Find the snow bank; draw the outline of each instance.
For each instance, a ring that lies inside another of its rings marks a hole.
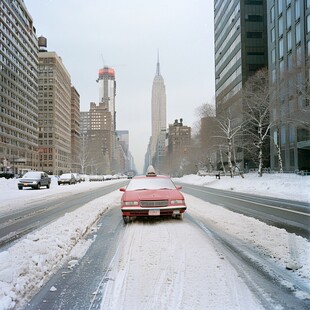
[[[301,201],[310,202],[310,176],[302,176],[294,174],[265,174],[261,177],[254,173],[244,174],[244,178],[237,176],[232,178],[227,176],[221,176],[221,179],[216,179],[215,176],[207,176],[187,175],[180,178],[175,178],[175,181],[220,189],[254,194],[294,200]]]
[[[77,259],[83,255],[89,246],[91,241],[87,241],[82,238],[107,208],[119,204],[121,193],[117,191],[97,199],[73,212],[67,214],[53,223],[33,233],[28,234],[24,239],[18,242],[6,250],[0,253],[0,309],[13,309],[18,302],[31,296],[61,265],[66,259]]]

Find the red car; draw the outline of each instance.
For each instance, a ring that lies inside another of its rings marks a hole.
[[[181,219],[183,218],[183,214],[186,210],[186,206],[184,198],[181,192],[180,193],[181,186],[175,186],[170,177],[161,175],[156,175],[153,170],[148,170],[147,176],[136,176],[132,178],[126,188],[122,188],[119,190],[124,192],[121,201],[121,209],[123,217],[125,223],[128,223],[132,217],[136,217],[140,216],[144,217],[159,216],[171,216]]]

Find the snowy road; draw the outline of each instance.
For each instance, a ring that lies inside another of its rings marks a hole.
[[[260,239],[264,236],[261,231],[269,226],[248,217],[208,204],[194,197],[186,195],[189,210],[183,220],[166,219],[138,220],[123,226],[117,204],[105,213],[96,232],[97,237],[83,258],[72,267],[71,258],[64,266],[43,288],[25,309],[179,309],[205,309],[207,304],[209,309],[297,309],[308,309],[310,288],[303,279],[279,264],[284,250],[267,253],[266,244]],[[278,238],[283,240],[284,231],[274,228],[276,232],[269,235],[271,239]],[[297,255],[300,261],[306,260],[307,252],[302,252]],[[285,247],[287,241],[277,242],[279,248]],[[297,247],[305,241],[299,237]],[[284,264],[288,260],[284,257]],[[120,230],[116,228],[122,226]]]
[[[214,248],[211,240],[203,232],[186,220],[182,221],[170,220],[158,221],[140,221],[127,226],[126,233],[119,247],[119,252],[114,259],[113,266],[107,284],[101,309],[207,309],[258,309],[262,308],[254,296],[226,259]]]
[[[186,195],[188,209],[184,221],[170,220],[135,221],[127,226],[123,225],[119,208],[121,193],[117,191],[94,200],[36,231],[29,234],[0,253],[0,309],[24,309],[28,303],[28,309],[182,309],[280,309],[310,309],[310,244],[307,239],[249,217],[206,202],[192,196]],[[25,191],[19,192],[21,202],[22,196],[47,195],[45,199],[50,200],[54,190],[56,195],[64,195],[68,191],[80,192],[103,186],[104,184],[85,184],[78,187],[57,187],[42,191],[33,191],[33,195]],[[21,203],[19,208],[15,200],[13,205],[6,197],[0,206],[0,213],[7,214],[8,210],[25,209],[25,205]],[[32,303],[31,297],[38,291],[40,302]]]

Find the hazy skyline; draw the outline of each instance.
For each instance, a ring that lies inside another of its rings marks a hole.
[[[116,130],[129,130],[129,146],[139,173],[143,170],[144,158],[151,133],[151,107],[152,85],[156,72],[157,54],[159,49],[161,73],[165,81],[167,101],[167,125],[173,123],[175,119],[183,118],[185,125],[192,126],[198,119],[195,111],[197,107],[206,102],[214,102],[214,82],[213,1],[157,0],[148,1],[142,0],[133,0],[129,2],[124,0],[65,0],[24,0],[27,8],[33,19],[38,37],[42,35],[46,37],[49,51],[55,51],[62,59],[71,76],[72,85],[75,86],[80,95],[81,111],[89,111],[90,102],[99,102],[99,88],[96,82],[99,69],[105,66],[114,67],[116,78]]]

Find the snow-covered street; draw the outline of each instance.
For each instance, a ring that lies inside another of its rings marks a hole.
[[[126,226],[124,235],[111,264],[101,309],[205,309],[207,304],[209,309],[258,309],[262,307],[259,302],[223,254],[215,248],[209,237],[193,224],[185,217],[184,221],[171,220],[148,222],[138,221]],[[116,191],[93,201],[20,240],[0,253],[0,309],[12,309],[25,303],[51,276],[64,263],[76,264],[95,240],[85,241],[85,232],[96,229],[92,224],[110,208],[119,208],[121,192]],[[280,268],[285,269],[292,261],[300,266],[297,271],[292,271],[293,276],[305,282],[308,292],[292,291],[301,300],[310,300],[310,244],[306,239],[268,225],[256,220],[210,204],[186,194],[187,214],[207,222],[219,231],[223,231],[241,242],[250,244]],[[185,176],[179,181],[238,191],[247,191],[251,193],[276,196],[309,202],[310,177],[291,175],[269,175],[259,178],[255,175],[246,175],[244,180],[240,178],[215,180],[207,177]],[[26,207],[27,203],[37,200],[47,200],[53,195],[65,195],[69,192],[85,192],[95,187],[106,186],[109,182],[87,182],[71,186],[57,186],[54,182],[49,190],[42,189],[38,191],[28,190],[18,191],[15,180],[0,179],[0,216]],[[294,283],[286,283],[288,287],[293,287]]]
[[[172,221],[138,222],[127,226],[126,233],[120,245],[119,252],[116,256],[112,271],[109,276],[109,280],[101,309],[206,309],[207,304],[209,309],[261,309],[259,303],[227,260],[215,250],[211,241],[197,227],[193,227],[188,221]]]

